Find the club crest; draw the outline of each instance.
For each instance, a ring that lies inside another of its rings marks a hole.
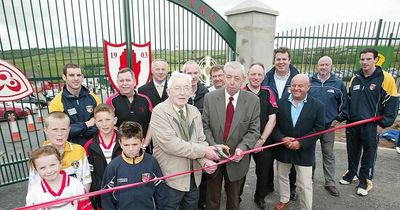
[[[125,43],[115,44],[108,42],[104,39],[104,52],[106,68],[107,75],[111,85],[118,91],[117,82],[117,75],[118,71],[128,66],[127,51]],[[139,87],[149,81],[151,74],[151,42],[146,43],[141,45],[141,44],[132,43],[132,67],[135,74],[136,83],[136,87]]]
[[[21,70],[5,61],[0,59],[0,102],[10,101],[14,101],[25,97],[33,93],[33,89],[32,85],[28,79]]]

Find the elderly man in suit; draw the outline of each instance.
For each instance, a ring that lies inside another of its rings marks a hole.
[[[281,210],[286,208],[289,202],[290,196],[289,173],[293,163],[297,173],[296,177],[297,181],[297,185],[300,189],[300,209],[312,210],[312,199],[313,195],[312,182],[312,167],[315,161],[315,148],[316,142],[319,136],[317,136],[299,141],[294,139],[323,130],[325,125],[324,119],[325,113],[323,103],[307,94],[310,88],[310,81],[307,75],[303,74],[298,74],[292,78],[290,90],[291,92],[288,97],[282,98],[278,101],[278,106],[277,123],[273,133],[273,139],[277,142],[281,142],[288,141],[283,145],[279,146],[275,149],[274,154],[277,161],[277,172],[280,195],[280,202],[275,206],[275,210]]]
[[[166,80],[168,72],[168,64],[165,60],[161,59],[155,59],[152,63],[151,71],[152,73],[152,80],[149,82],[138,88],[138,92],[147,96],[148,96],[151,102],[153,107],[166,100],[168,97],[166,90],[167,86],[167,80]]]
[[[169,98],[155,107],[152,114],[150,125],[154,146],[153,155],[158,161],[162,171],[165,176],[177,173],[209,166],[205,171],[212,174],[217,168],[212,160],[219,160],[219,156],[216,152],[216,147],[212,147],[206,142],[201,119],[201,115],[197,108],[191,105],[187,104],[191,93],[191,76],[184,73],[174,72],[168,82],[167,91]],[[168,209],[174,210],[178,209],[185,210],[197,210],[197,204],[199,196],[198,188],[202,174],[201,170],[197,172],[167,179],[166,182],[169,196],[168,203]]]
[[[226,210],[233,210],[239,209],[239,199],[240,187],[249,168],[250,159],[249,155],[243,156],[241,152],[254,148],[256,142],[260,137],[260,104],[257,96],[247,91],[241,90],[241,86],[245,79],[244,66],[237,62],[229,62],[224,65],[225,75],[225,87],[206,94],[204,102],[203,119],[203,124],[207,142],[211,145],[222,144],[229,146],[231,154],[235,154],[232,159],[234,161],[220,166],[215,174],[209,176],[207,180],[207,185],[206,208],[210,210],[216,210],[220,209],[221,188],[222,182],[224,179],[227,198]]]

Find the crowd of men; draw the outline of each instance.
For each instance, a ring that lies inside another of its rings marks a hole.
[[[267,71],[262,63],[253,63],[247,71],[243,65],[235,61],[213,66],[210,71],[212,86],[207,88],[200,81],[200,66],[192,59],[184,64],[181,72],[173,72],[168,79],[169,66],[165,60],[159,59],[152,61],[152,80],[135,90],[136,84],[134,72],[129,68],[122,69],[118,72],[117,81],[119,92],[109,97],[106,103],[114,108],[117,127],[127,121],[134,121],[140,124],[143,130],[143,149],[156,159],[164,176],[204,168],[204,172],[198,171],[165,180],[168,199],[162,209],[181,210],[207,209],[214,210],[220,209],[221,195],[225,191],[227,196],[226,209],[231,210],[239,209],[244,184],[252,155],[256,165],[257,182],[254,191],[254,201],[260,209],[268,209],[264,198],[277,189],[281,197],[275,206],[276,210],[286,209],[291,200],[299,199],[300,209],[312,209],[313,199],[313,178],[315,167],[315,155],[316,141],[320,139],[326,190],[333,196],[340,196],[335,180],[334,131],[299,141],[297,138],[334,127],[343,122],[351,123],[377,116],[383,116],[382,120],[348,128],[346,134],[348,157],[348,170],[339,182],[344,185],[351,184],[358,176],[357,195],[366,196],[372,188],[375,161],[377,152],[377,135],[385,128],[392,125],[396,117],[398,104],[396,85],[392,76],[375,65],[378,60],[378,52],[373,48],[364,49],[359,55],[361,67],[351,79],[348,91],[342,80],[331,72],[333,63],[329,56],[324,56],[319,59],[315,73],[311,77],[300,73],[291,63],[291,54],[288,48],[280,47],[274,51],[274,67]],[[83,145],[94,136],[97,130],[93,117],[93,109],[100,104],[99,98],[82,86],[83,78],[82,68],[75,64],[69,64],[64,67],[63,78],[66,84],[63,90],[51,101],[50,112],[59,111],[66,113],[71,120],[70,142]],[[282,145],[249,155],[243,155],[244,151],[284,141]],[[276,175],[278,187],[274,187],[274,163],[276,159]],[[219,161],[228,158],[232,161],[216,166]]]

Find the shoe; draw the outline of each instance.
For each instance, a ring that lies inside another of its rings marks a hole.
[[[396,152],[400,154],[400,147],[396,147]]]
[[[356,194],[362,196],[367,196],[368,195],[368,191],[365,189],[359,187],[357,190]]]
[[[338,190],[335,186],[325,186],[325,189],[333,196],[334,196],[338,197],[340,194]]]
[[[287,205],[288,207],[289,202],[286,203],[280,202],[276,204],[274,210],[282,210],[286,209]]]
[[[265,201],[263,200],[265,199],[262,199],[254,198],[254,201],[259,209],[263,210],[267,209],[267,206]]]
[[[290,200],[295,201],[296,201],[298,196],[297,195],[296,191],[294,190],[293,189],[290,193]]]
[[[343,185],[348,185],[352,183],[343,179],[342,179],[338,182]]]

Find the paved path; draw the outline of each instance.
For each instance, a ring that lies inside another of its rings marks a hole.
[[[374,187],[368,196],[364,197],[357,196],[355,193],[356,184],[345,186],[337,184],[341,194],[340,197],[334,197],[328,194],[323,187],[324,181],[323,177],[320,147],[318,143],[317,148],[317,166],[314,183],[314,195],[313,210],[361,210],[368,209],[391,210],[400,209],[400,154],[397,154],[394,149],[389,149],[381,148],[379,149],[374,182]],[[26,193],[26,182],[20,183],[0,188],[0,209],[9,209],[20,206],[23,206]],[[254,192],[255,181],[254,166],[254,162],[252,162],[251,168],[248,174],[241,205],[241,210],[256,210],[257,208],[252,200]],[[336,170],[337,168],[336,180],[339,180],[341,176],[347,168],[347,155],[344,143],[335,143],[336,163]],[[266,197],[266,201],[270,209],[272,210],[275,203],[279,200],[278,186],[276,183],[275,192]],[[298,209],[298,202],[292,202],[288,209],[293,210]],[[225,209],[224,204],[220,209]]]

